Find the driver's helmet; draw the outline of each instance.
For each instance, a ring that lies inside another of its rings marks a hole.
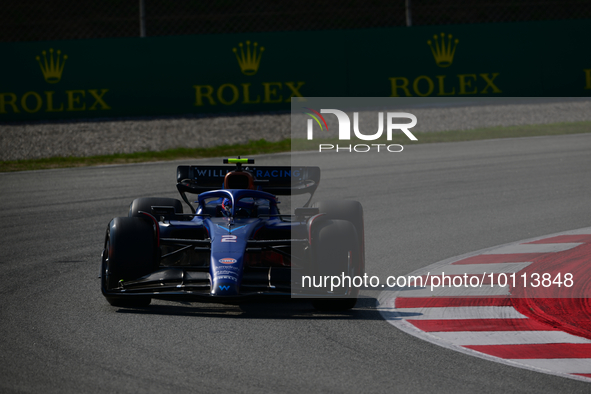
[[[225,198],[224,198],[221,205],[222,207],[222,212],[224,216],[231,216],[232,207],[232,203],[231,199]]]

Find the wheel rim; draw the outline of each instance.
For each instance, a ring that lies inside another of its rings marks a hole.
[[[110,242],[111,241],[107,240],[105,248],[103,252],[102,264],[101,283],[104,290],[108,290],[109,278],[109,258]]]

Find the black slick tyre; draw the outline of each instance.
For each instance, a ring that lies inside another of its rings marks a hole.
[[[364,221],[363,208],[360,202],[352,200],[336,200],[332,201],[320,201],[316,202],[311,206],[319,208],[319,212],[325,214],[328,219],[346,220],[352,223],[356,229],[358,242],[360,247],[361,259],[361,263],[359,267],[359,271],[355,274],[361,276],[365,273],[365,253],[364,230]]]
[[[108,294],[108,291],[119,287],[119,283],[140,278],[153,272],[158,268],[158,255],[154,225],[150,220],[138,217],[118,217],[111,221],[107,230],[102,260],[101,285],[103,294],[109,303],[114,306],[127,307],[137,307],[150,305],[151,297],[140,297],[120,296]]]
[[[320,222],[312,230],[312,243],[311,252],[316,277],[348,277],[353,278],[359,270],[362,262],[361,251],[355,226],[350,221],[326,219]],[[338,287],[331,289],[326,285],[322,297],[313,299],[312,304],[316,309],[326,311],[341,311],[351,309],[356,305],[358,292],[358,288],[353,285],[352,281],[342,280]]]

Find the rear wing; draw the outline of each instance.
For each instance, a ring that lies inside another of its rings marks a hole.
[[[320,182],[320,167],[288,166],[251,166],[240,167],[241,170],[250,172],[254,179],[254,184],[259,189],[275,195],[314,194]],[[190,193],[197,194],[208,191],[222,189],[225,175],[238,168],[234,166],[209,166],[191,165],[191,166],[177,166],[177,189],[182,193]]]

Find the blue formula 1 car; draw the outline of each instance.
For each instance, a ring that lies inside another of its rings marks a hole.
[[[171,300],[224,303],[240,303],[247,300],[273,297],[280,298],[300,297],[309,298],[318,310],[344,310],[354,307],[359,292],[351,279],[365,275],[363,208],[358,201],[325,201],[309,205],[321,179],[319,167],[254,166],[254,159],[224,159],[225,166],[177,166],[177,189],[191,212],[184,214],[181,200],[170,198],[138,198],[131,203],[128,216],[113,218],[107,228],[101,266],[101,291],[112,306],[132,307],[149,305],[152,298]],[[302,208],[296,208],[292,214],[280,214],[277,195],[290,196],[309,193],[309,198]],[[189,200],[187,194],[198,194],[195,208]]]

